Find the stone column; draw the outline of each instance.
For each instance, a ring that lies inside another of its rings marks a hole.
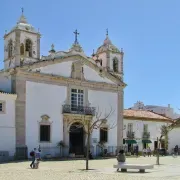
[[[123,112],[124,106],[123,108],[124,102],[124,95],[123,88],[121,87],[118,92],[118,107],[117,122],[117,145],[118,147],[123,145]]]

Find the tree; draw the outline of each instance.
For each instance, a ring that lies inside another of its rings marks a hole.
[[[77,123],[75,131],[77,128],[81,128],[83,127],[86,134],[87,134],[86,149],[86,170],[90,169],[89,168],[89,159],[90,143],[90,136],[92,133],[94,129],[102,129],[107,131],[116,127],[115,121],[114,123],[107,124],[109,123],[108,119],[114,112],[111,107],[109,112],[107,114],[105,111],[103,118],[102,116],[102,112],[99,112],[99,108],[97,108],[97,110],[95,114],[95,117],[91,120],[86,120],[84,115],[83,117],[82,115],[82,119],[81,124],[78,125]]]
[[[159,151],[160,145],[162,141],[163,138],[165,138],[165,146],[167,150],[168,146],[168,133],[172,130],[179,125],[180,125],[180,120],[175,120],[177,121],[171,121],[173,122],[169,125],[170,124],[164,125],[162,125],[160,129],[160,132],[161,134],[159,138],[157,138],[158,148],[157,153],[157,157],[156,164],[158,165],[160,164],[159,159]]]

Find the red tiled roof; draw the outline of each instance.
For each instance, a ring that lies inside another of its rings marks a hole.
[[[140,110],[125,109],[123,113],[124,117],[129,118],[135,118],[144,119],[142,118],[147,119],[162,120],[172,121],[171,119],[155,113],[150,111]]]

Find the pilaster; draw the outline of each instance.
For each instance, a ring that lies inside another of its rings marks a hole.
[[[117,101],[118,107],[117,122],[117,145],[118,147],[123,145],[123,112],[124,106],[123,108],[124,104],[124,93],[122,87],[118,92],[118,103]]]
[[[16,115],[16,146],[25,146],[26,144],[26,117],[25,113],[26,109],[26,80],[18,79],[18,77],[16,76],[13,77],[13,82],[12,91],[16,93],[17,95],[16,105],[15,109]]]

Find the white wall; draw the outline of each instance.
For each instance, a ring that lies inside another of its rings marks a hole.
[[[105,52],[99,54],[99,58],[97,59],[102,59],[102,67],[107,67],[107,57]]]
[[[62,86],[44,84],[40,83],[31,82],[27,81],[26,84],[26,145],[28,146],[28,150],[30,151],[35,147],[39,147],[37,146],[41,145],[41,147],[56,147],[58,142],[62,140],[63,140],[63,124],[62,105],[63,105],[67,95],[67,91],[66,87]],[[51,135],[51,142],[49,143],[40,143],[39,140],[39,123],[41,120],[41,116],[43,115],[47,115],[51,118],[49,119],[52,123]]]
[[[107,92],[91,90],[89,90],[88,93],[88,97],[90,105],[90,107],[96,107],[96,110],[97,112],[99,107],[99,114],[102,113],[101,118],[103,118],[107,115],[104,114],[108,114],[112,107],[113,112],[111,116],[108,119],[108,124],[112,126],[112,125],[117,123],[117,111],[118,113],[117,106],[117,93]],[[108,143],[105,144],[108,146],[117,146],[117,127],[116,127],[108,131]],[[94,130],[92,134],[92,138],[97,138],[97,142],[99,142],[100,138],[99,128],[98,130]],[[95,118],[94,119],[95,121]]]
[[[67,61],[69,62],[64,62],[56,64],[50,65],[44,66],[46,67],[36,68],[39,70],[40,68],[41,72],[41,73],[48,74],[58,75],[60,76],[67,77],[71,77],[71,67],[72,61]],[[36,69],[32,70],[35,71],[36,71]]]
[[[3,114],[0,113],[0,147],[0,151],[9,151],[10,156],[14,156],[15,150],[15,98],[17,98],[13,95],[9,95],[1,94],[0,92],[0,101],[5,101],[5,113]]]
[[[100,76],[96,71],[85,65],[83,66],[84,70],[84,77],[87,81],[102,82],[113,84],[115,84],[115,83],[108,79]]]
[[[128,129],[128,123],[132,123],[133,125],[133,132],[135,132],[135,139],[137,140],[139,147],[140,152],[142,149],[142,140],[143,128],[144,124],[148,124],[148,132],[150,132],[150,141],[151,139],[152,143],[147,145],[152,149],[150,150],[154,150],[154,141],[156,141],[158,136],[159,139],[160,135],[160,127],[164,124],[168,124],[164,122],[159,122],[147,121],[139,120],[133,119],[135,120],[124,119],[124,124],[126,127],[126,128],[123,133],[123,138],[127,138],[126,136]]]
[[[178,145],[180,149],[180,142],[179,138],[180,132],[180,128],[175,128],[169,132],[169,141],[168,150],[171,154],[172,149],[177,145]]]

